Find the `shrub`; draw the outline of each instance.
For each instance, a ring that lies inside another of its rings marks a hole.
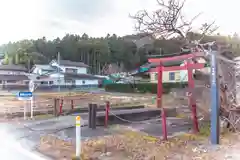
[[[105,90],[111,92],[115,92],[132,93],[136,93],[134,92],[143,93],[151,93],[156,94],[157,92],[157,84],[153,83],[139,83],[135,85],[135,89],[134,86],[131,84],[109,84],[105,86]],[[172,88],[183,88],[187,86],[187,84],[181,83],[164,83],[163,86],[163,94],[164,92],[166,94],[170,92]]]

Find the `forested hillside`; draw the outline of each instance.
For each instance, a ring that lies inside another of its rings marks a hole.
[[[5,54],[5,64],[24,64],[25,66],[30,68],[33,64],[40,63],[48,63],[52,59],[57,57],[57,53],[60,51],[61,59],[67,59],[73,61],[81,61],[91,66],[90,71],[95,74],[100,74],[108,64],[114,64],[123,70],[131,70],[144,63],[147,62],[147,55],[152,54],[171,54],[175,52],[179,52],[180,48],[183,44],[181,40],[177,37],[166,40],[167,39],[144,40],[145,35],[130,35],[123,37],[119,37],[115,34],[111,35],[105,35],[107,36],[98,38],[94,37],[90,37],[86,34],[81,35],[73,35],[67,34],[62,39],[58,38],[52,40],[48,40],[44,37],[36,40],[23,40],[2,45],[0,48],[0,52]],[[216,40],[222,43],[229,44],[232,50],[237,54],[239,50],[239,39],[237,35],[225,37],[218,34],[214,36],[205,36],[202,42]],[[189,33],[188,35],[190,40],[198,39],[200,35],[195,33]]]

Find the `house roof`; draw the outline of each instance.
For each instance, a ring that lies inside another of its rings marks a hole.
[[[20,65],[0,65],[0,70],[16,71],[20,71],[27,72],[28,71],[24,66]]]
[[[165,67],[176,66],[180,66],[183,62],[183,60],[178,60],[180,61],[172,61],[164,62],[161,64]],[[153,68],[159,66],[159,63],[149,63],[142,65],[141,68]]]
[[[42,69],[45,71],[58,71],[53,67],[48,69]]]
[[[56,71],[57,71],[57,68],[54,66],[52,66],[48,64],[36,64],[31,68],[31,72],[33,72],[33,70],[37,67],[41,68],[42,70],[51,72]]]
[[[28,76],[24,75],[0,75],[0,80],[5,80],[3,81],[10,80],[20,81],[25,80],[29,80]]]
[[[191,52],[180,52],[176,53],[169,54],[159,55],[147,55],[148,58],[162,58],[171,57],[183,55],[192,54]]]
[[[86,67],[84,68],[90,67],[82,62],[76,62],[68,60],[60,60],[60,64],[59,65],[69,66],[76,67]],[[57,62],[57,60],[53,60],[49,63],[56,62]]]
[[[48,71],[58,71],[59,70],[60,72],[64,72],[62,71],[64,70],[59,67],[55,66],[51,66],[51,70]]]

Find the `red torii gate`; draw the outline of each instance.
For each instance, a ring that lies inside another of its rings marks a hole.
[[[194,82],[192,74],[192,70],[195,69],[199,69],[204,68],[205,64],[201,63],[196,63],[193,64],[188,61],[187,60],[187,64],[183,66],[176,66],[168,67],[164,67],[162,63],[164,62],[173,61],[185,60],[196,57],[203,56],[204,56],[204,53],[202,52],[197,52],[195,53],[171,57],[157,58],[150,58],[149,57],[148,62],[152,63],[156,63],[160,64],[157,67],[157,68],[150,69],[149,73],[150,72],[158,72],[158,76],[157,95],[157,107],[162,109],[161,110],[162,124],[162,128],[163,136],[164,140],[167,140],[167,133],[166,118],[166,114],[164,108],[163,106],[162,108],[162,94],[163,90],[162,85],[162,75],[163,71],[169,71],[184,70],[188,70],[188,86],[190,91],[192,91],[194,87]],[[198,121],[197,117],[196,102],[192,95],[193,94],[190,94],[189,99],[190,105],[192,109],[192,114],[194,131],[195,133],[199,132]]]

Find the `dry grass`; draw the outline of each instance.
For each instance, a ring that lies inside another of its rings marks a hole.
[[[225,160],[226,155],[235,155],[239,151],[240,147],[240,138],[239,134],[229,133],[222,135],[221,140],[221,145],[216,149],[210,145],[207,137],[209,136],[209,125],[207,124],[201,128],[201,132],[198,134],[182,134],[171,138],[167,141],[161,141],[158,137],[154,137],[138,131],[133,131],[132,129],[121,126],[119,126],[109,129],[113,133],[110,136],[100,137],[88,140],[82,142],[82,153],[81,160],[150,160]],[[71,160],[74,154],[75,148],[70,142],[65,142],[62,140],[50,136],[42,137],[42,141],[38,149],[45,154],[60,160],[64,157],[65,160]]]
[[[39,105],[53,105],[54,98],[59,98],[64,100],[64,106],[69,106],[70,108],[70,101],[74,99],[74,104],[78,105],[87,106],[89,102],[100,104],[104,105],[106,101],[110,101],[111,106],[114,107],[123,106],[139,105],[141,104],[146,106],[155,108],[156,106],[156,101],[153,94],[145,94],[140,96],[137,94],[133,94],[129,95],[127,94],[124,96],[119,96],[107,94],[97,94],[85,92],[53,92],[47,93],[49,92],[44,92],[42,93],[36,93],[35,99],[35,103]],[[17,95],[10,95],[12,96],[0,97],[0,102],[6,106],[15,106],[15,107],[24,105],[23,101],[19,101],[16,96]],[[163,98],[162,102],[164,107],[169,108],[175,107],[182,103],[178,100],[175,100],[172,95],[168,94],[170,95],[163,95],[162,100]]]
[[[179,156],[187,155],[190,157],[198,156],[199,154],[194,152],[193,148],[196,147],[196,142],[206,143],[206,137],[199,135],[185,134],[181,135],[171,138],[167,141],[162,141],[156,137],[150,136],[144,133],[130,130],[122,127],[118,127],[110,130],[115,133],[110,136],[96,138],[82,142],[82,160],[96,160],[100,159],[109,160],[147,160],[158,160],[173,159],[179,160]],[[60,160],[60,157],[65,157],[65,159],[70,160],[74,154],[75,149],[73,145],[69,142],[65,142],[54,137],[42,137],[42,141],[38,150],[55,158]]]
[[[188,101],[184,99],[179,99],[170,94],[165,94],[163,95],[162,96],[162,106],[165,108],[173,108],[178,107],[182,105],[187,105],[188,103]],[[147,104],[145,105],[152,108],[156,108],[157,105],[156,100],[156,95],[148,95],[148,101],[144,104]]]
[[[72,109],[72,99],[73,101],[74,108],[83,108],[87,107],[90,102],[95,103],[99,105],[105,105],[106,101],[110,101],[110,106],[113,107],[126,107],[137,106],[142,105],[147,106],[146,104],[151,102],[148,101],[148,97],[141,97],[137,95],[127,96],[117,96],[106,94],[99,94],[79,92],[75,93],[71,93],[65,92],[67,93],[53,93],[40,95],[36,95],[34,98],[34,112],[39,112],[42,116],[33,117],[36,119],[48,119],[54,116],[52,115],[49,116],[49,111],[53,111],[54,109],[54,99],[56,98],[63,99],[63,111],[67,111]],[[30,112],[30,105],[31,107],[30,101],[22,101],[18,100],[16,96],[12,97],[0,97],[1,104],[0,105],[0,114],[4,117],[9,119],[9,118],[13,119],[13,117],[19,117],[14,113],[23,113],[24,111],[24,106],[26,106],[27,112]],[[57,104],[58,107],[61,104]]]
[[[56,93],[45,93],[42,95],[39,94],[34,97],[35,106],[38,108],[46,108],[46,106],[53,106],[54,102],[54,98],[64,99],[63,100],[63,109],[70,109],[71,107],[71,101],[72,99],[75,106],[76,107],[87,107],[89,102],[95,103],[101,105],[105,105],[106,101],[110,101],[111,107],[127,106],[138,105],[148,103],[148,97],[131,96],[116,96],[105,94],[84,93],[84,92],[71,93],[65,92],[67,93],[60,93],[62,94]],[[19,101],[16,96],[12,97],[0,97],[1,104],[2,104],[1,108],[6,107],[11,107],[18,108],[18,107],[26,105],[26,102],[22,101]]]

